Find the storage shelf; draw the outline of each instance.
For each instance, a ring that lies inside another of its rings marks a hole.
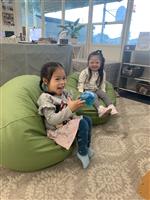
[[[118,89],[130,92],[139,94],[141,95],[150,97],[150,93],[149,89],[150,85],[150,77],[149,79],[150,72],[150,68],[149,59],[147,59],[148,52],[146,51],[143,52],[137,56],[134,45],[126,45],[124,49],[122,62],[120,66],[120,71],[118,85]],[[126,76],[128,75],[128,71],[125,73],[123,70],[129,70],[129,75],[132,75],[130,76]],[[141,73],[140,75],[140,71],[137,71],[137,74],[135,70],[140,70],[141,68]],[[141,61],[143,61],[143,64],[140,64]],[[146,95],[141,93],[144,93],[145,91]],[[141,59],[145,59],[143,60],[139,60]],[[135,77],[131,77],[133,76],[137,76]],[[145,58],[146,55],[146,60]],[[132,60],[132,64],[131,62]],[[142,91],[141,89],[142,87]]]
[[[143,77],[139,77],[141,78],[133,78],[136,80],[140,81],[149,82],[150,84],[150,79],[146,79]]]
[[[146,65],[133,63],[128,63],[124,62],[123,65],[138,66],[143,67],[150,67],[150,65]]]
[[[145,77],[135,78],[136,77],[131,77],[123,75],[121,75],[122,78],[133,79],[138,81],[142,81],[150,83],[150,79],[146,79]]]
[[[136,91],[129,89],[120,87],[119,90],[122,90],[134,93],[139,94],[143,96],[145,96],[150,97],[150,95],[146,95],[139,93]]]

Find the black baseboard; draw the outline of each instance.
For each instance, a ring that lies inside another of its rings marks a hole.
[[[150,105],[150,97],[149,96],[145,96],[140,94],[130,92],[121,90],[118,91],[118,92],[120,96],[126,98],[141,102],[146,104]]]

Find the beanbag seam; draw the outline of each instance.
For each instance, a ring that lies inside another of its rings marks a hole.
[[[32,117],[36,117],[41,118],[41,116],[35,115],[31,115],[26,117],[20,118],[18,119],[10,122],[5,125],[0,127],[0,129],[4,128],[15,122],[19,121],[20,120]]]

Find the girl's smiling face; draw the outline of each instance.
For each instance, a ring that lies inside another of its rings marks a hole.
[[[100,68],[101,64],[99,57],[100,56],[94,55],[92,55],[89,60],[88,64],[89,68],[93,71],[96,71]]]
[[[66,82],[66,77],[64,69],[63,69],[60,67],[58,67],[54,72],[52,75],[51,79],[50,81],[46,83],[48,88],[48,92],[52,93],[50,92],[52,92],[59,96],[61,96],[61,95],[63,92]],[[45,82],[44,79],[43,81]]]

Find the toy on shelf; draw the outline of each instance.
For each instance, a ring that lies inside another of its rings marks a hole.
[[[80,96],[80,99],[83,100],[85,100],[86,105],[88,106],[92,106],[96,98],[96,96],[93,92],[89,91],[87,91],[83,92]]]

